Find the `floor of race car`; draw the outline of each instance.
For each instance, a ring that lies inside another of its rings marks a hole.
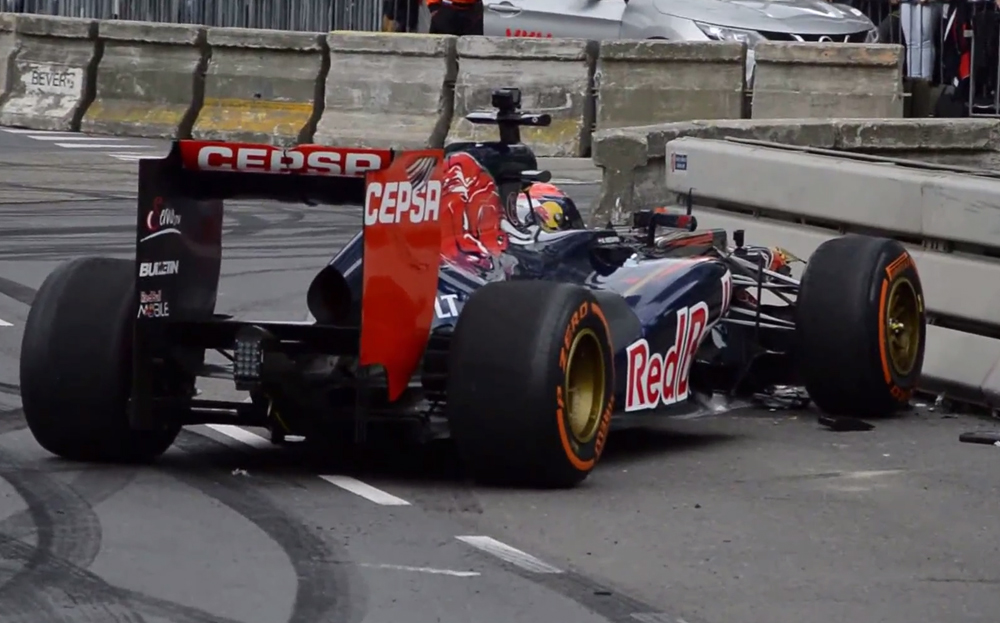
[[[570,491],[538,492],[481,488],[464,482],[447,443],[400,454],[374,455],[359,463],[306,460],[296,447],[273,448],[245,429],[194,427],[159,462],[149,467],[82,466],[53,459],[36,446],[18,413],[17,370],[21,332],[33,292],[58,261],[95,252],[128,257],[133,245],[135,164],[111,153],[161,153],[164,145],[0,130],[0,551],[0,621],[110,623],[116,621],[195,623],[432,623],[572,621],[731,623],[994,621],[1000,604],[998,447],[958,444],[959,433],[992,423],[921,406],[903,418],[876,422],[872,432],[835,433],[817,426],[814,413],[767,409],[697,421],[672,423],[665,432],[627,431],[611,437],[604,461],[584,486]],[[230,211],[219,309],[278,319],[303,319],[302,294],[313,271],[360,225],[359,212],[269,205]],[[565,166],[554,175],[578,182],[565,187],[584,204],[596,195],[595,173]],[[335,229],[330,249],[311,233],[322,225]]]

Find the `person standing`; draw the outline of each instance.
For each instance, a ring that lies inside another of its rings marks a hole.
[[[907,55],[906,60],[908,77],[930,81],[934,77],[936,50],[936,42],[940,36],[942,11],[940,2],[926,0],[892,0],[893,4],[901,3],[900,18]]]
[[[427,0],[427,5],[431,16],[429,33],[434,34],[442,34],[459,36],[484,34],[484,9],[483,0]]]
[[[420,8],[420,0],[383,0],[383,15],[382,32],[393,32],[414,33],[418,32],[418,24]]]

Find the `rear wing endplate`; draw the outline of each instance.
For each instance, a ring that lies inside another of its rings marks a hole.
[[[432,324],[440,258],[443,149],[401,151],[304,145],[288,148],[259,144],[182,140],[174,142],[166,158],[140,160],[136,245],[137,333],[167,321],[204,322],[214,319],[221,265],[224,204],[225,200],[264,200],[334,206],[363,206],[364,256],[361,324],[356,354],[362,365],[381,365],[386,372],[391,400],[403,393],[423,354]]]

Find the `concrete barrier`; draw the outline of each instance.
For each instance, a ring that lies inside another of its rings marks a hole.
[[[594,134],[594,162],[603,169],[603,180],[599,199],[591,223],[624,222],[630,212],[637,208],[669,201],[673,195],[665,187],[665,148],[668,141],[684,136],[714,139],[729,137],[770,141],[794,145],[850,150],[880,150],[912,157],[915,152],[937,151],[947,153],[953,158],[960,154],[967,154],[970,160],[987,154],[994,155],[1000,147],[1000,120],[982,118],[978,119],[930,119],[738,120],[677,123],[603,130]]]
[[[1000,181],[989,172],[977,175],[865,158],[809,153],[783,146],[766,146],[685,137],[668,142],[665,157],[668,162],[685,162],[683,167],[669,166],[664,177],[667,191],[678,193],[692,192],[696,204],[714,206],[715,210],[698,209],[699,225],[747,230],[748,239],[765,244],[780,244],[801,257],[808,257],[820,243],[847,231],[873,232],[907,241],[921,275],[928,313],[936,320],[928,330],[926,378],[965,399],[997,405],[1000,389],[1000,341],[993,337],[1000,332],[1000,289],[993,286],[1000,280],[1000,260],[995,256],[1000,246]]]
[[[212,53],[205,78],[204,102],[193,130],[193,137],[201,139],[258,142],[286,145],[310,142],[323,109],[323,93],[329,64],[325,36],[315,33],[227,28],[209,28],[206,39]]]
[[[742,43],[722,42],[672,42],[659,40],[639,41],[620,40],[601,42],[594,80],[596,96],[596,128],[602,129],[697,119],[737,119],[744,118],[746,45]]]
[[[899,118],[903,117],[902,46],[879,44],[765,42],[755,46],[756,65],[753,90],[751,119],[829,118]]]
[[[497,129],[490,126],[476,126],[463,119],[471,111],[491,108],[491,91],[502,86],[520,87],[522,93],[522,107],[528,111],[549,113],[554,121],[548,128],[522,128],[522,141],[534,149],[538,156],[579,157],[589,155],[591,130],[594,122],[593,100],[590,96],[597,51],[597,42],[575,39],[545,39],[490,37],[464,37],[458,40],[458,75],[455,85],[455,107],[448,142],[497,140]]]
[[[99,39],[104,50],[96,71],[96,96],[83,117],[80,129],[86,132],[155,138],[188,138],[201,103],[204,67],[207,57],[204,28],[197,26],[110,20],[99,22]]]
[[[93,97],[92,79],[99,54],[97,39],[97,24],[95,20],[20,14],[6,18],[8,45],[16,48],[13,54],[8,51],[6,78],[7,89],[0,104],[0,125],[57,131],[77,130],[88,100]]]
[[[455,49],[456,37],[434,35],[333,32],[327,38],[330,55],[330,67],[326,81],[324,109],[313,138],[313,142],[346,146],[402,148],[441,147],[444,143],[453,110],[453,85],[457,71]]]
[[[9,90],[8,79],[9,74],[8,66],[16,52],[18,47],[17,37],[15,33],[15,28],[16,20],[14,14],[10,13],[0,13],[0,103],[1,105],[5,94]]]

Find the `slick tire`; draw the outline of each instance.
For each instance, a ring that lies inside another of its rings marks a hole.
[[[599,303],[590,292],[577,286],[540,281],[491,283],[476,291],[462,309],[450,347],[447,404],[450,431],[466,468],[483,484],[555,488],[573,487],[585,479],[597,464],[607,439],[614,405],[614,360],[607,322]]]
[[[132,355],[132,333],[137,307],[134,288],[134,261],[100,258],[82,258],[65,263],[50,274],[36,294],[26,322],[22,343],[20,370],[21,396],[26,423],[39,444],[53,454],[72,460],[102,462],[143,462],[151,460],[165,452],[177,436],[180,427],[173,426],[159,431],[138,431],[130,429],[126,409],[131,383]]]
[[[796,313],[796,353],[798,371],[813,402],[822,410],[832,415],[877,417],[888,415],[907,405],[921,375],[926,337],[926,316],[921,282],[913,259],[901,244],[890,239],[851,235],[823,242],[809,260],[802,278]]]

